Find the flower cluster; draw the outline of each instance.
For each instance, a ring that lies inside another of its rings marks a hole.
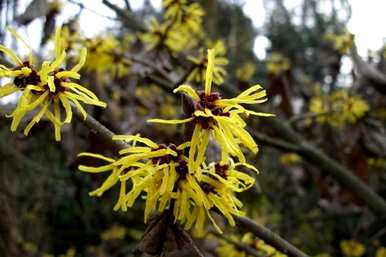
[[[256,69],[256,67],[252,62],[248,62],[236,70],[236,78],[241,81],[243,82],[247,82],[252,78],[255,73]]]
[[[214,58],[213,69],[213,82],[218,85],[224,83],[224,77],[226,74],[225,66],[228,65],[229,61],[225,56],[226,52],[226,48],[224,42],[221,40],[213,42],[208,42],[208,46],[212,46]],[[201,48],[197,57],[192,56],[188,56],[188,60],[192,63],[192,69],[187,79],[189,81],[194,81],[200,83],[202,82],[207,78],[205,77],[208,64],[208,59],[205,53],[203,48]]]
[[[140,195],[145,197],[144,219],[146,223],[153,212],[162,212],[169,210],[173,214],[174,220],[187,230],[192,229],[194,234],[201,235],[205,232],[204,227],[207,216],[217,230],[221,232],[210,212],[216,210],[224,216],[231,225],[235,225],[234,216],[241,216],[245,214],[241,209],[243,204],[234,194],[249,189],[254,183],[254,178],[238,169],[243,167],[256,171],[258,170],[248,163],[240,147],[242,145],[256,154],[258,148],[252,137],[245,129],[246,124],[240,115],[272,116],[271,114],[261,113],[245,109],[242,105],[266,102],[266,93],[259,85],[255,85],[234,98],[228,99],[222,99],[219,93],[211,91],[215,58],[213,50],[209,50],[205,84],[205,91],[196,92],[192,87],[185,85],[178,87],[174,92],[183,92],[190,96],[194,102],[195,110],[189,118],[181,120],[166,120],[154,119],[149,122],[174,124],[185,123],[192,125],[194,129],[191,140],[178,146],[174,144],[158,144],[147,138],[136,135],[113,136],[113,140],[122,140],[132,145],[119,152],[119,157],[115,159],[92,153],[83,153],[79,155],[100,159],[108,164],[95,167],[80,165],[79,170],[90,173],[109,172],[109,176],[101,186],[89,194],[93,196],[100,196],[116,184],[120,182],[120,193],[114,209],[125,211],[134,204]],[[212,135],[221,147],[221,160],[209,163],[206,160],[206,151],[209,141]]]
[[[315,120],[319,123],[326,123],[333,127],[338,128],[343,128],[346,124],[351,123],[355,123],[359,119],[363,117],[369,109],[367,102],[358,96],[352,95],[351,96],[347,90],[341,89],[343,90],[337,90],[333,92],[329,95],[324,95],[314,96],[311,100],[309,106],[310,111],[316,115]]]
[[[284,257],[288,256],[280,252],[271,246],[265,243],[263,240],[255,239],[251,233],[245,233],[241,238],[236,236],[231,236],[231,239],[236,242],[250,247],[260,253],[261,253],[261,256]],[[217,254],[221,257],[248,257],[253,256],[232,244],[224,240],[221,240],[219,246],[216,250]]]
[[[154,16],[150,21],[149,27],[147,32],[139,34],[140,40],[146,44],[148,50],[152,50],[159,51],[166,50],[173,54],[180,52],[186,49],[190,49],[194,47],[198,44],[198,39],[201,38],[203,32],[202,25],[202,18],[204,12],[199,4],[195,3],[190,4],[185,0],[163,0],[163,6],[165,9],[163,22],[159,22]]]
[[[349,53],[354,43],[354,35],[348,32],[340,34],[338,34],[328,33],[324,36],[326,40],[333,42],[334,47],[336,51],[343,55]]]
[[[301,155],[300,157],[297,153],[283,153],[282,155],[281,153],[279,160],[281,164],[285,166],[289,166],[295,164],[296,164],[302,161]]]
[[[240,162],[245,162],[245,158],[240,146],[242,145],[255,154],[258,152],[258,147],[251,136],[245,128],[246,124],[240,115],[271,116],[273,114],[252,111],[245,108],[241,104],[255,104],[267,102],[266,91],[259,85],[254,85],[240,94],[236,97],[229,99],[223,99],[218,92],[212,92],[211,88],[214,77],[215,61],[215,51],[212,49],[208,51],[208,63],[205,78],[205,90],[196,92],[190,85],[182,85],[174,90],[175,93],[180,92],[187,94],[194,102],[195,109],[191,116],[185,119],[179,120],[172,120],[152,119],[148,122],[171,124],[191,123],[194,127],[189,154],[189,168],[195,171],[204,159],[210,135],[212,135],[221,147],[222,160],[226,160],[230,157],[237,157]]]
[[[254,184],[254,178],[236,169],[241,165],[246,165],[250,168],[256,169],[248,164],[233,163],[230,159],[227,163],[220,163],[202,164],[199,171],[193,172],[188,169],[188,157],[183,154],[184,150],[190,146],[189,142],[177,146],[173,144],[165,145],[156,143],[147,138],[143,138],[138,135],[113,136],[113,140],[123,140],[128,143],[132,143],[132,147],[121,150],[119,159],[115,160],[98,154],[88,153],[81,153],[80,156],[94,157],[104,161],[108,164],[97,167],[79,165],[81,171],[93,173],[110,172],[109,176],[101,186],[89,194],[93,196],[100,196],[116,184],[120,183],[119,199],[113,209],[125,211],[134,204],[136,200],[141,194],[145,194],[144,222],[148,221],[150,214],[154,211],[162,212],[168,209],[172,209],[174,218],[188,230],[194,226],[194,233],[201,236],[204,232],[205,216],[207,215],[216,227],[220,231],[209,211],[213,208],[217,208],[228,220],[234,226],[233,214],[239,216],[243,214],[240,210],[242,203],[234,196],[233,192],[242,192]],[[127,190],[130,185],[131,189]]]
[[[23,61],[10,49],[0,45],[0,51],[4,53],[14,63],[13,67],[0,66],[0,78],[10,78],[11,82],[5,85],[0,88],[0,97],[7,96],[19,91],[21,95],[15,110],[8,116],[12,117],[11,131],[15,131],[24,117],[28,114],[33,114],[33,118],[29,122],[24,130],[24,134],[28,135],[33,126],[38,123],[41,119],[46,118],[53,124],[55,133],[55,138],[58,142],[61,138],[61,128],[64,123],[70,123],[72,119],[72,106],[75,105],[83,115],[85,119],[87,115],[80,102],[91,105],[106,107],[105,103],[100,101],[95,94],[86,88],[72,81],[73,79],[78,80],[80,77],[79,71],[86,61],[87,49],[82,48],[79,63],[68,70],[61,67],[65,60],[66,54],[60,39],[61,35],[61,30],[57,29],[55,36],[55,59],[52,61],[44,61],[38,70],[36,66],[32,50],[24,40],[13,29],[8,30],[30,50],[28,61]],[[62,116],[63,109],[65,114],[62,121]]]
[[[376,252],[376,257],[386,257],[386,247],[379,247]]]
[[[289,59],[285,56],[283,54],[274,52],[275,53],[272,53],[267,63],[267,70],[269,74],[274,74],[272,75],[277,76],[290,69],[290,63]]]
[[[360,257],[364,254],[366,250],[365,246],[361,243],[355,240],[344,240],[340,242],[340,247],[342,252],[344,256],[349,257]]]
[[[128,73],[131,65],[131,61],[127,58],[123,54],[125,50],[121,46],[120,42],[116,39],[110,35],[101,36],[91,39],[87,39],[84,43],[89,50],[89,56],[86,61],[85,66],[86,70],[92,71],[96,72],[99,76],[102,74],[107,73],[111,74],[112,78],[120,78],[126,76]],[[125,40],[130,41],[130,38]]]

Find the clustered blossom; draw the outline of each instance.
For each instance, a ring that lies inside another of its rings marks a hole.
[[[163,20],[159,21],[153,17],[150,21],[147,31],[138,35],[139,39],[146,45],[148,51],[152,50],[157,51],[167,50],[170,53],[175,54],[187,49],[190,49],[196,46],[203,33],[202,22],[202,18],[204,12],[199,4],[195,3],[190,4],[185,0],[163,0],[163,6],[165,9]]]
[[[315,120],[319,123],[325,123],[331,126],[339,129],[344,128],[347,124],[351,124],[355,123],[366,114],[369,109],[368,103],[359,96],[354,95],[350,95],[347,90],[341,89],[333,92],[329,95],[322,95],[314,96],[311,100],[309,106],[310,111],[316,115]]]
[[[55,138],[58,142],[61,138],[61,128],[64,123],[70,123],[72,119],[72,105],[76,106],[86,119],[87,114],[80,103],[91,105],[106,107],[105,103],[100,101],[96,95],[86,88],[72,81],[80,78],[79,71],[86,61],[87,49],[83,48],[80,53],[79,63],[74,66],[69,70],[62,68],[64,62],[66,57],[66,52],[63,47],[61,37],[61,30],[57,29],[55,36],[55,59],[52,61],[44,61],[39,70],[32,54],[32,50],[24,40],[13,29],[8,30],[30,50],[28,61],[23,61],[10,49],[0,45],[0,51],[4,53],[14,63],[14,67],[0,66],[0,77],[12,79],[10,83],[0,87],[0,97],[7,96],[19,91],[22,93],[15,109],[8,117],[12,117],[11,131],[16,131],[23,118],[28,114],[33,114],[33,118],[29,122],[24,130],[24,134],[28,135],[33,126],[38,123],[41,119],[46,118],[53,124],[55,133]],[[62,114],[64,110],[64,120]]]
[[[212,50],[208,50],[208,63],[205,78],[205,90],[196,92],[190,85],[182,85],[174,90],[175,93],[182,92],[191,97],[194,102],[195,110],[190,117],[182,120],[172,120],[152,119],[148,122],[171,124],[191,123],[194,127],[189,154],[189,165],[190,169],[194,170],[204,161],[206,150],[209,140],[211,134],[221,147],[222,156],[222,160],[226,160],[230,157],[237,157],[240,162],[245,162],[245,157],[240,146],[242,145],[255,154],[258,152],[258,147],[251,136],[245,128],[246,124],[240,115],[272,116],[272,114],[257,112],[249,110],[242,106],[244,104],[248,105],[253,104],[263,103],[267,101],[266,92],[260,85],[254,85],[240,94],[236,97],[229,99],[222,99],[218,92],[212,92],[211,88],[212,84],[215,64],[215,52]]]
[[[224,77],[226,73],[225,67],[227,66],[229,62],[227,58],[225,57],[226,51],[225,45],[223,41],[219,40],[215,42],[210,42],[207,44],[212,46],[214,58],[213,69],[213,77],[212,79],[215,84],[219,85],[224,83]],[[192,69],[187,79],[189,81],[193,81],[199,83],[203,82],[205,80],[206,72],[208,64],[208,59],[206,54],[203,48],[201,48],[198,56],[188,56],[188,60],[192,63]]]
[[[176,124],[184,123],[195,127],[190,141],[177,146],[173,144],[158,144],[147,138],[136,135],[113,136],[113,140],[122,140],[132,145],[128,148],[121,150],[118,158],[114,159],[93,153],[83,153],[79,155],[100,159],[108,164],[95,167],[80,165],[79,170],[86,172],[95,173],[106,172],[111,173],[102,185],[89,194],[93,196],[100,196],[116,184],[120,183],[120,193],[114,209],[125,211],[132,206],[140,196],[144,196],[145,201],[144,219],[146,223],[153,212],[161,213],[167,210],[171,210],[175,221],[188,230],[192,229],[194,234],[202,236],[205,232],[205,221],[207,216],[216,229],[221,232],[210,211],[216,210],[226,218],[231,226],[235,225],[234,217],[244,215],[242,202],[236,197],[236,193],[242,192],[250,188],[254,183],[254,178],[238,169],[242,167],[258,172],[255,167],[247,163],[241,146],[245,147],[253,153],[257,153],[258,149],[257,145],[245,128],[246,124],[241,115],[272,116],[271,114],[256,112],[242,106],[266,102],[266,92],[258,85],[253,86],[234,98],[228,99],[221,98],[220,94],[211,90],[214,70],[215,57],[213,50],[208,50],[208,62],[206,70],[204,91],[197,92],[191,87],[183,84],[174,91],[186,93],[194,102],[195,110],[189,118],[181,120],[168,120],[154,119],[149,122]],[[206,159],[206,151],[209,141],[213,137],[221,148],[221,159],[214,162],[208,163]]]
[[[230,238],[234,241],[248,246],[255,250],[263,256],[280,257],[287,257],[287,255],[277,250],[273,247],[267,244],[262,240],[254,238],[253,234],[249,233],[245,233],[242,237],[231,235]],[[251,256],[247,252],[240,249],[233,244],[229,242],[224,240],[220,240],[219,245],[216,249],[216,253],[221,257],[247,257]]]
[[[280,53],[275,52],[273,53],[272,53],[267,63],[267,69],[268,73],[273,75],[276,76],[277,76],[290,69],[290,62],[288,58],[282,54]]]
[[[129,74],[129,69],[132,63],[129,59],[125,57],[124,52],[126,49],[122,48],[120,42],[109,34],[104,36],[99,36],[92,39],[85,39],[84,44],[89,50],[89,56],[85,64],[85,69],[89,71],[95,72],[99,76],[100,82],[103,82],[100,76],[104,73],[108,73],[111,74],[112,78],[121,78]],[[129,39],[125,38],[125,40],[131,40],[129,37]]]
[[[339,53],[343,55],[349,53],[354,44],[354,35],[347,31],[346,32],[339,34],[330,33],[326,33],[324,36],[325,39],[332,42],[335,50],[339,52]]]
[[[79,165],[81,171],[92,173],[110,172],[109,176],[101,186],[89,194],[93,196],[100,196],[116,184],[120,182],[120,191],[118,200],[113,209],[126,211],[132,206],[140,195],[144,193],[145,199],[144,221],[147,222],[151,213],[156,210],[161,213],[167,209],[172,209],[174,217],[187,230],[194,227],[193,232],[197,235],[202,235],[204,232],[205,216],[208,216],[216,228],[221,231],[215,222],[209,211],[215,207],[226,217],[231,225],[236,225],[233,216],[240,216],[244,213],[239,210],[243,204],[235,197],[234,192],[243,192],[253,185],[254,179],[248,175],[238,170],[238,166],[246,166],[256,171],[254,167],[245,163],[233,163],[230,158],[228,162],[212,163],[208,164],[202,163],[198,170],[189,170],[188,164],[188,157],[183,154],[184,150],[190,146],[189,142],[177,146],[173,144],[165,145],[156,143],[147,138],[136,135],[113,136],[113,140],[124,140],[133,146],[120,151],[118,159],[109,158],[98,154],[88,153],[81,153],[80,156],[94,157],[104,161],[108,164],[97,167]]]

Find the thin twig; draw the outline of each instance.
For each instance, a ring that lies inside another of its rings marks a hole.
[[[357,49],[355,45],[354,45],[351,52],[351,56],[355,66],[355,69],[359,76],[369,82],[370,82],[370,85],[374,87],[378,92],[384,95],[386,95],[386,76],[380,72],[373,66],[369,64],[362,60],[357,51]]]
[[[88,128],[92,133],[97,134],[106,142],[111,143],[111,145],[115,147],[118,151],[119,150],[130,147],[129,145],[121,141],[116,141],[111,139],[115,134],[104,126],[90,115],[87,115],[86,120],[76,106],[72,106],[74,116]]]
[[[310,119],[322,116],[329,115],[333,113],[334,112],[330,111],[328,112],[316,113],[312,113],[310,112],[294,116],[289,119],[288,122],[290,124],[296,123],[303,120],[307,119],[311,118]]]
[[[263,240],[268,244],[272,246],[279,251],[291,257],[309,257],[309,256],[278,235],[267,228],[254,222],[254,221],[246,217],[236,217],[238,225],[242,227],[246,230],[252,233],[256,236]]]
[[[147,61],[140,59],[136,57],[132,56],[133,57],[129,57],[128,59],[134,62],[136,62],[143,65],[153,69],[154,70],[161,74],[164,78],[168,79],[170,77],[166,74],[168,73],[163,69],[156,65]]]
[[[139,31],[145,31],[146,29],[144,25],[137,20],[132,12],[128,12],[123,10],[109,1],[107,0],[103,0],[102,3],[114,11],[120,19],[124,22],[125,26],[134,30]]]
[[[116,18],[101,14],[94,10],[84,5],[83,3],[72,0],[67,0],[68,2],[72,4],[77,5],[78,5],[80,9],[79,13],[80,12],[83,10],[85,10],[95,14],[99,16],[107,19],[116,21]]]
[[[270,137],[268,135],[249,129],[249,131],[255,140],[265,145],[274,147],[281,150],[291,152],[299,152],[303,149],[298,144],[294,144],[286,141]]]
[[[129,0],[124,0],[125,4],[126,7],[128,11],[132,11],[132,10]]]

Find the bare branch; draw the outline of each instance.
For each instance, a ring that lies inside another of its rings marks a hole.
[[[125,25],[127,27],[132,29],[136,31],[145,31],[146,29],[144,25],[137,20],[132,12],[128,12],[123,10],[109,1],[107,0],[103,0],[102,3],[114,11],[117,15],[122,21]]]
[[[351,53],[351,56],[354,63],[356,72],[359,76],[361,78],[362,78],[367,81],[380,93],[385,95],[386,93],[386,76],[380,72],[373,66],[371,64],[367,63],[364,61],[362,59],[358,54],[356,46],[353,46]]]
[[[256,236],[263,240],[268,244],[272,246],[279,251],[284,253],[291,257],[309,257],[309,256],[278,235],[267,228],[254,222],[254,221],[246,217],[236,217],[237,222],[239,226],[248,231],[252,233]]]
[[[302,151],[302,147],[296,144],[290,143],[286,141],[274,138],[271,137],[265,134],[250,129],[247,131],[249,131],[255,140],[265,145],[274,147],[281,150],[291,152],[298,152]]]
[[[106,142],[111,143],[112,146],[118,150],[119,150],[130,147],[129,145],[121,141],[116,141],[112,140],[112,138],[115,134],[104,126],[94,118],[90,115],[87,115],[86,120],[76,106],[72,105],[73,112],[75,117],[87,127],[90,131],[91,132],[98,135]]]

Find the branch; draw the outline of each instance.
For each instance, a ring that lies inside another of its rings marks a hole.
[[[116,15],[122,20],[126,27],[130,28],[136,31],[142,31],[142,32],[146,31],[146,27],[135,18],[133,13],[129,12],[123,10],[117,6],[113,4],[109,1],[107,0],[103,0],[102,3],[114,11],[115,11]]]
[[[110,143],[113,147],[119,150],[130,147],[129,145],[121,141],[116,141],[111,139],[115,134],[104,126],[94,118],[88,114],[85,120],[83,116],[76,106],[72,105],[73,108],[72,108],[74,116],[88,128],[92,133],[97,134],[106,142]]]
[[[260,142],[265,145],[277,148],[284,151],[293,152],[300,152],[302,149],[302,147],[296,144],[291,143],[286,141],[274,138],[271,137],[265,134],[252,130],[248,130],[253,137],[256,141]]]
[[[298,115],[291,117],[288,121],[289,124],[293,124],[303,120],[316,118],[322,116],[329,115],[333,113],[332,111],[328,111],[330,112],[314,113],[310,112]]]
[[[128,9],[126,10],[132,11],[132,10],[129,0],[124,0],[126,8]]]
[[[279,251],[286,254],[290,257],[310,257],[300,250],[278,235],[267,228],[254,222],[254,221],[246,217],[236,217],[236,220],[239,226],[243,227],[246,230],[252,233],[256,236],[263,240],[268,244],[272,246]]]
[[[359,76],[360,77],[367,81],[380,93],[384,95],[386,95],[386,76],[380,72],[373,66],[370,64],[365,62],[358,54],[356,46],[354,45],[351,52],[351,56],[354,63],[356,72]]]
[[[299,153],[306,158],[306,160],[311,162],[315,164],[320,168],[325,171],[329,172],[338,182],[347,188],[352,192],[358,197],[362,199],[374,212],[378,214],[380,218],[381,218],[386,216],[386,203],[384,199],[380,196],[365,183],[355,175],[352,171],[340,164],[336,161],[328,156],[321,150],[314,146],[308,143],[302,142],[303,150]]]

